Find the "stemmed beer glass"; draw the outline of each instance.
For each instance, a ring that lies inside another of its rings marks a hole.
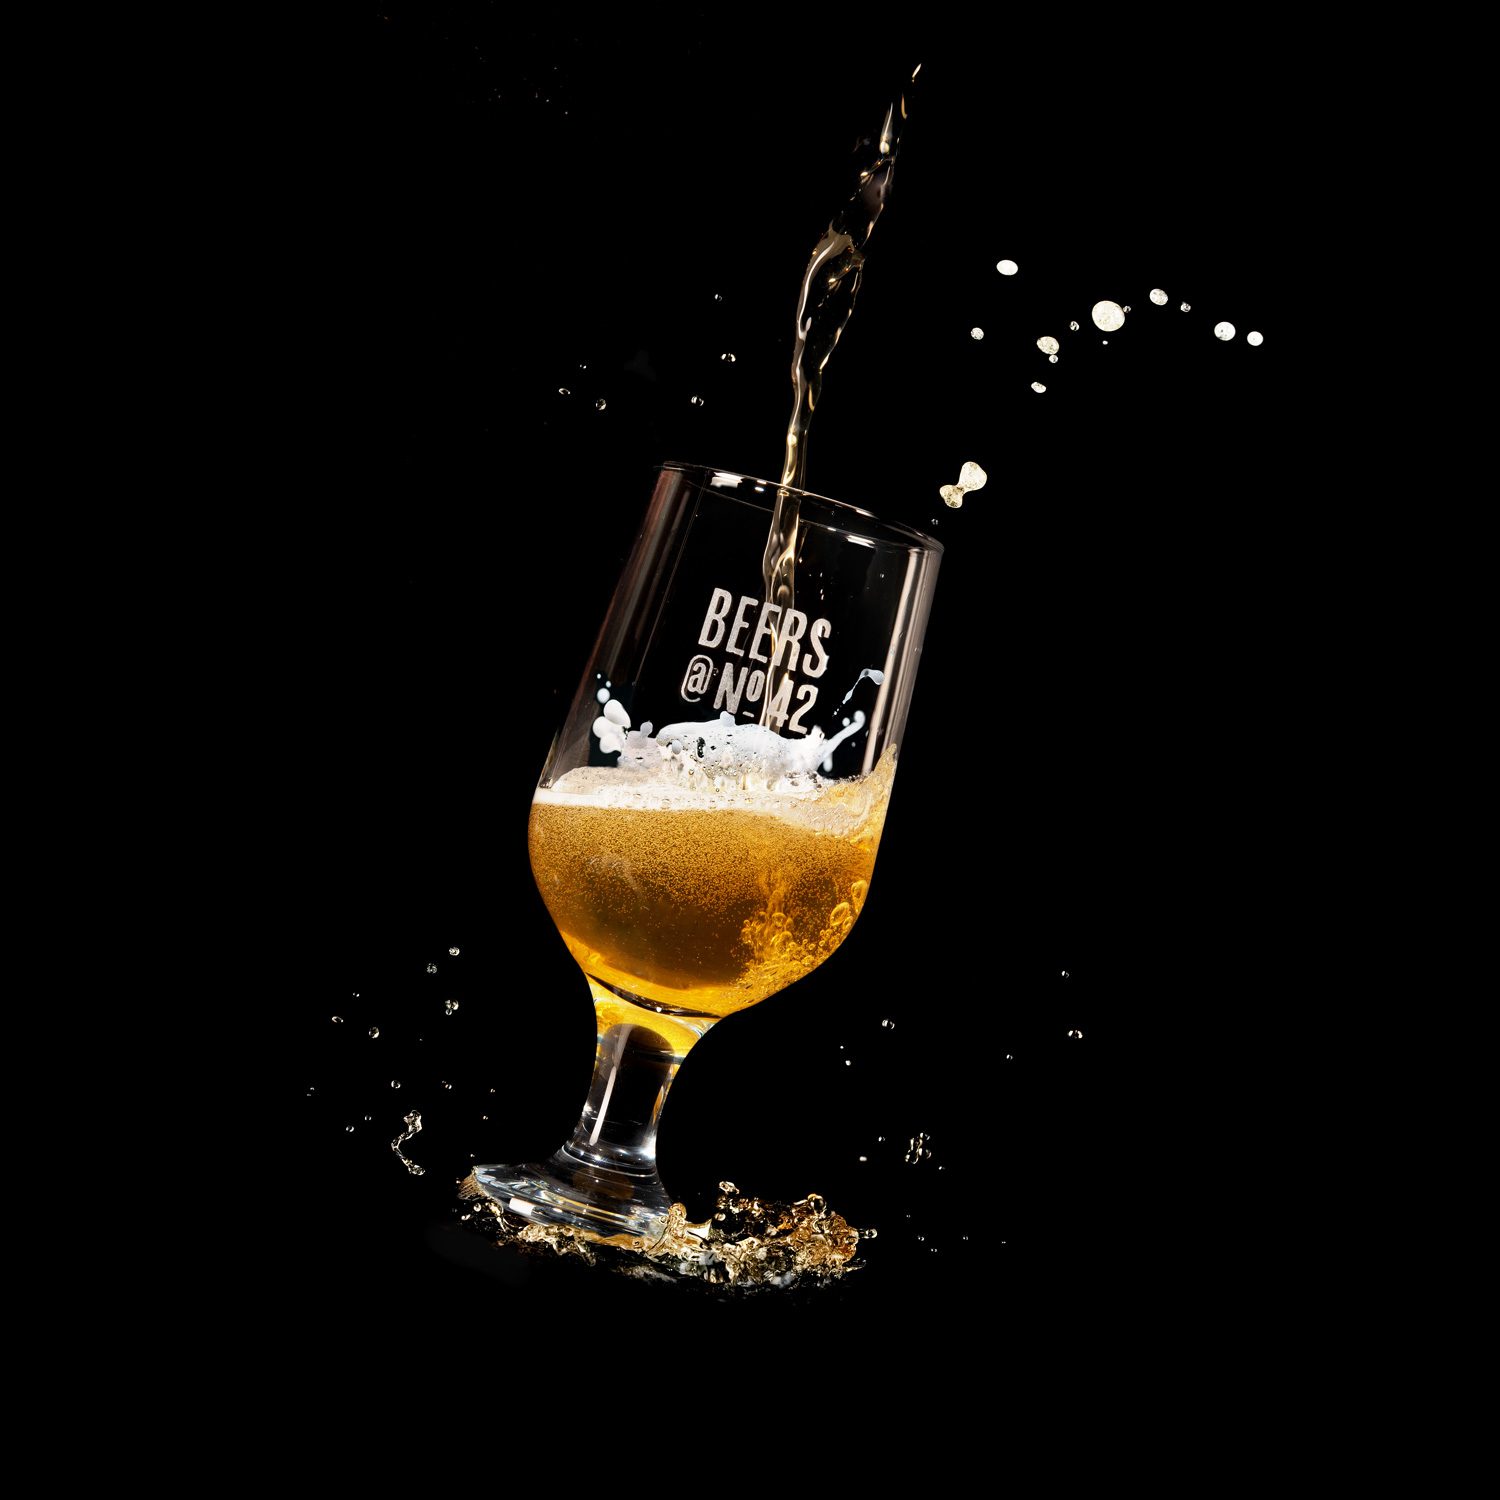
[[[667,1092],[687,1052],[719,1020],[778,992],[827,959],[848,935],[866,898],[886,812],[942,549],[935,540],[846,504],[725,471],[672,463],[659,469],[651,504],[534,795],[528,834],[532,869],[545,905],[589,983],[597,1018],[596,1068],[582,1115],[569,1140],[545,1163],[475,1168],[476,1183],[512,1224],[548,1224],[647,1249],[662,1237],[672,1202],[657,1173],[656,1135]],[[774,512],[789,562],[767,590],[761,569]]]

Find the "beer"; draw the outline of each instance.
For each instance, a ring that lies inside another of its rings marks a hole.
[[[607,768],[577,769],[535,794],[529,825],[530,861],[541,895],[570,951],[588,976],[647,1002],[714,1016],[725,1016],[772,995],[823,962],[845,940],[865,901],[894,772],[894,755],[889,753],[870,775],[837,785],[814,780],[793,790],[695,786]]]

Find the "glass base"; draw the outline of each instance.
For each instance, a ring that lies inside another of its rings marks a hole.
[[[472,1173],[483,1194],[500,1205],[505,1222],[511,1229],[537,1224],[567,1228],[609,1243],[641,1242],[644,1249],[663,1239],[672,1203],[657,1175],[627,1173],[575,1157],[565,1147],[543,1164],[478,1166]]]

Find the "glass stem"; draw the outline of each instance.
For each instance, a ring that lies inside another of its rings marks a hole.
[[[659,1012],[633,1003],[590,977],[597,1019],[596,1061],[589,1093],[578,1124],[553,1163],[596,1176],[605,1184],[617,1174],[616,1191],[628,1188],[633,1197],[661,1198],[662,1208],[671,1206],[657,1178],[656,1147],[658,1127],[668,1091],[686,1054],[718,1019],[707,1015]]]

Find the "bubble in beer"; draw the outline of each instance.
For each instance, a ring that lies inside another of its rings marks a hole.
[[[607,402],[605,398],[601,397],[594,402],[594,409],[597,411],[604,411],[607,407]]]
[[[1079,331],[1081,325],[1076,321],[1070,321],[1069,327],[1070,331]]]
[[[1246,339],[1247,344],[1254,346],[1260,346],[1263,342],[1263,335],[1256,331],[1248,333]]]
[[[1046,389],[1045,385],[1039,382],[1031,382],[1031,389],[1035,392],[1040,393],[1044,393]]]
[[[1190,311],[1190,304],[1185,301],[1180,304],[1180,309],[1184,312]]]
[[[368,1032],[369,1037],[373,1039],[379,1037],[380,1031],[378,1026],[372,1026]]]
[[[1150,301],[1154,304],[1159,305],[1165,305],[1168,299],[1167,294],[1163,289],[1153,289],[1149,294]]]
[[[997,263],[996,269],[1001,275],[1010,276],[1017,274],[1018,270],[1018,265],[1015,261],[1008,259],[1003,259]]]
[[[977,341],[984,339],[984,330],[978,326],[971,328],[970,333],[971,338]]]
[[[444,1002],[445,1014],[450,1015],[454,1014],[460,1006],[458,1000],[449,999]]]
[[[1215,325],[1213,332],[1216,338],[1222,341],[1231,341],[1235,336],[1236,331],[1233,324],[1226,321],[1223,321]]]
[[[1119,304],[1109,300],[1101,300],[1095,304],[1091,312],[1092,321],[1103,333],[1117,330],[1123,326],[1125,313]]]
[[[1037,341],[1037,346],[1043,353],[1051,355],[1058,352],[1060,345],[1057,339],[1049,335],[1040,337]]]

